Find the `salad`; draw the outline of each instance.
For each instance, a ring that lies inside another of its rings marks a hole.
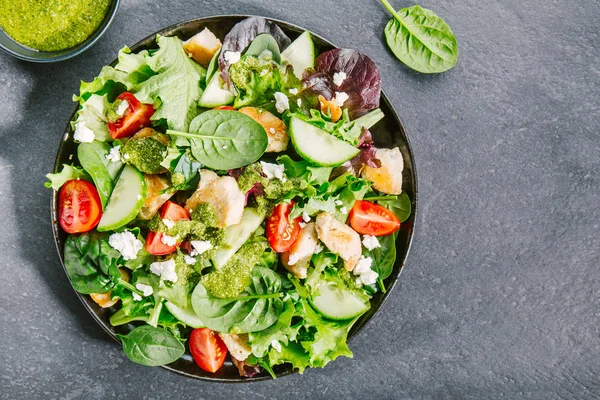
[[[287,363],[302,373],[307,367],[322,367],[339,356],[352,357],[346,338],[353,324],[369,309],[373,294],[386,290],[384,280],[391,274],[395,258],[395,239],[402,222],[410,216],[410,199],[402,190],[403,159],[399,148],[376,148],[369,130],[385,116],[379,107],[381,80],[374,61],[354,50],[336,49],[318,54],[308,30],[292,41],[274,22],[253,16],[235,25],[222,41],[206,28],[184,42],[177,37],[156,37],[157,48],[134,53],[123,47],[115,67],[105,66],[93,81],[80,83],[79,108],[72,125],[72,137],[77,144],[76,158],[51,175],[47,186],[58,191],[58,222],[67,235],[62,259],[74,289],[111,311],[110,324],[135,326],[127,335],[118,335],[128,359],[146,366],[170,365],[189,351],[200,369],[216,373],[229,355],[242,376],[252,376],[265,370],[275,377],[273,366]]]

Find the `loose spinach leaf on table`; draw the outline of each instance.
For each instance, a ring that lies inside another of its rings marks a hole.
[[[235,298],[220,298],[212,296],[207,290],[202,283],[198,284],[192,294],[192,307],[201,320],[211,329],[221,332],[243,333],[260,331],[274,324],[283,310],[282,291],[282,284],[281,279],[277,273],[267,268],[261,267],[255,267],[250,276],[251,282],[241,295]]]
[[[258,123],[243,113],[221,110],[209,110],[194,118],[190,125],[190,133],[173,130],[167,130],[168,134],[177,137],[177,145],[189,145],[193,156],[200,162],[210,168],[224,170],[239,168],[250,164],[258,160],[264,153],[268,144],[268,139],[265,129]]]
[[[124,351],[128,358],[137,363],[148,366],[159,366],[171,363],[179,359],[185,352],[185,346],[171,333],[164,329],[145,325],[136,328],[126,335],[117,335],[122,342]]]
[[[387,0],[381,0],[382,4],[386,7],[393,16],[386,26],[384,32],[388,45],[396,57],[410,68],[423,73],[439,73],[449,70],[456,64],[458,57],[458,45],[455,37],[451,29],[444,21],[432,11],[415,5],[396,12]]]

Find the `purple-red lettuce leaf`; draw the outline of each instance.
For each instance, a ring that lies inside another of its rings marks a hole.
[[[318,56],[315,61],[315,69],[317,73],[324,73],[333,79],[334,73],[345,73],[346,77],[339,86],[331,81],[331,86],[321,92],[326,99],[330,100],[332,97],[332,92],[345,92],[349,97],[344,103],[342,107],[348,109],[351,119],[357,118],[378,107],[380,102],[381,84],[380,74],[376,65],[369,57],[355,50],[349,49],[334,49],[323,53]]]
[[[219,68],[223,81],[231,88],[232,84],[229,78],[229,66],[225,60],[225,53],[229,51],[236,52],[243,52],[258,35],[264,33],[270,34],[274,38],[278,45],[281,52],[290,45],[291,41],[289,37],[273,22],[260,17],[250,17],[236,24],[224,38],[220,55],[218,61]]]

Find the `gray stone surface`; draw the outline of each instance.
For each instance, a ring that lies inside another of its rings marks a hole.
[[[0,242],[0,398],[135,399],[181,398],[218,399],[244,398],[483,399],[600,399],[599,302],[599,175],[600,39],[598,35],[599,1],[486,0],[424,1],[451,25],[460,43],[460,61],[452,71],[431,77],[410,71],[394,59],[381,37],[389,16],[377,0],[353,1],[158,1],[124,0],[114,23],[102,40],[84,55],[59,64],[43,65],[27,64],[0,53],[0,215],[2,238]],[[52,240],[49,218],[50,191],[43,187],[44,174],[51,169],[60,137],[74,106],[70,99],[81,79],[91,79],[123,44],[130,44],[167,25],[195,17],[230,13],[249,13],[289,20],[327,37],[339,45],[356,48],[370,55],[379,64],[385,89],[406,125],[415,154],[420,186],[420,212],[414,244],[399,285],[373,322],[351,344],[355,359],[339,359],[326,369],[250,385],[219,385],[185,379],[161,369],[146,368],[127,361],[120,349],[93,321],[78,300],[62,270]],[[399,8],[412,3],[394,1]]]

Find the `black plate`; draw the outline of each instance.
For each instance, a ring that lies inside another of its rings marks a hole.
[[[409,219],[401,225],[396,244],[397,248],[397,257],[392,274],[385,281],[387,293],[378,293],[372,298],[370,310],[360,318],[349,333],[349,340],[358,334],[361,330],[377,312],[394,286],[404,265],[412,240],[417,209],[417,181],[412,152],[403,126],[385,94],[382,94],[380,106],[386,117],[371,129],[376,147],[392,147],[399,146],[404,159],[403,188],[412,201],[412,213]],[[147,37],[130,48],[134,53],[141,50],[157,48],[155,40],[157,34],[165,36],[177,36],[183,39],[187,39],[206,27],[218,37],[222,39],[236,23],[248,17],[243,15],[230,15],[201,18],[168,27]],[[201,370],[194,362],[190,354],[187,352],[181,359],[163,368],[191,378],[225,382],[247,382],[270,379],[270,375],[265,372],[251,378],[240,378],[236,367],[228,360],[220,370],[213,374]],[[137,325],[132,324],[116,327],[110,325],[109,318],[117,309],[102,309],[86,295],[77,294],[86,308],[102,328],[117,341],[115,334],[126,334]],[[54,168],[55,173],[61,169],[62,164],[77,163],[76,146],[73,140],[73,133],[69,122],[60,144]],[[61,230],[57,221],[58,193],[54,192],[51,205],[54,237],[63,268],[63,248],[67,235]],[[305,29],[283,21],[270,19],[278,24],[292,40],[302,33]],[[312,34],[319,53],[336,47],[329,41],[317,35]],[[273,368],[278,377],[294,372],[289,365],[282,365]],[[75,118],[76,109],[69,121]],[[115,65],[117,60],[110,65]]]

